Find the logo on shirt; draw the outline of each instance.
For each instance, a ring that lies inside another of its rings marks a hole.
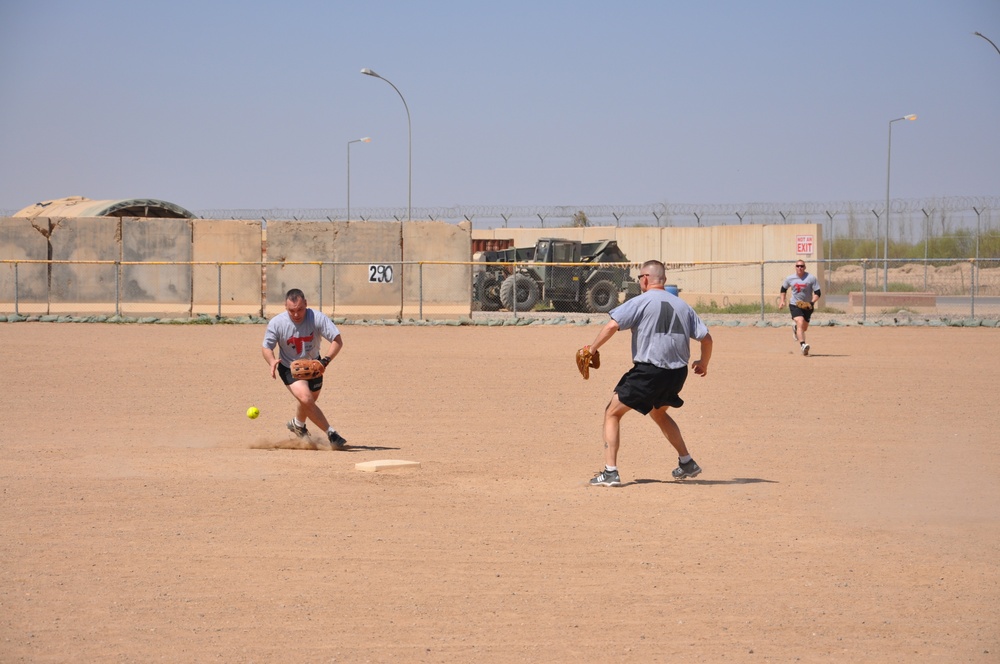
[[[793,284],[794,293],[800,293],[805,290],[807,285],[802,283],[797,283]]]
[[[296,354],[301,354],[306,343],[310,343],[314,340],[314,335],[311,335],[303,337],[289,337],[285,344],[295,347]]]
[[[660,302],[660,312],[657,321],[655,332],[661,334],[677,334],[686,335],[684,328],[675,311],[669,302]]]

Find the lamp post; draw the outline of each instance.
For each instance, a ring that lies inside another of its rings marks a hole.
[[[978,36],[989,42],[997,51],[1000,55],[1000,48],[990,39],[977,31],[977,32],[972,33],[976,36]]]
[[[915,113],[898,118],[889,121],[887,173],[885,219],[885,240],[883,250],[884,268],[883,291],[887,291],[888,267],[888,247],[890,232],[890,189],[891,167],[891,147],[892,123],[903,120],[907,120],[912,121],[917,119]]]
[[[351,221],[350,214],[350,148],[351,144],[359,142],[369,143],[372,139],[369,137],[363,137],[365,138],[355,139],[347,142],[347,221]]]
[[[407,219],[411,221],[412,207],[412,129],[409,109],[404,97],[397,87],[390,81],[368,68],[361,69],[362,74],[378,78],[386,82],[395,90],[402,100],[407,115],[408,131],[408,210]]]

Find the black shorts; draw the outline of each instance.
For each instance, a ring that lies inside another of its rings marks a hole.
[[[279,362],[278,365],[278,372],[283,382],[286,386],[296,382],[291,374],[291,370],[283,364]],[[323,385],[323,375],[308,381],[310,391],[315,392],[319,391]]]
[[[679,394],[687,378],[688,370],[687,366],[676,369],[664,369],[648,363],[635,363],[632,369],[624,374],[614,390],[623,404],[644,415],[648,414],[651,410],[666,406],[680,408],[684,403]]]
[[[809,322],[812,314],[812,309],[807,310],[801,309],[794,305],[790,305],[789,308],[791,316],[793,319],[800,316],[804,318],[806,322]]]

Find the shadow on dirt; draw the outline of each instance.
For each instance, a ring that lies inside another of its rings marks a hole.
[[[335,451],[348,453],[352,452],[367,451],[397,450],[401,448],[397,447],[368,445],[356,445],[348,444],[345,449],[337,450],[331,450],[330,445],[324,442],[308,441],[293,439],[288,440],[274,441],[260,441],[249,446],[253,449],[283,450],[320,451]]]
[[[674,484],[713,485],[733,485],[744,484],[767,483],[779,483],[778,481],[759,478],[735,478],[728,480],[707,480],[691,479],[677,480],[671,479],[667,480],[653,479],[642,479],[638,478],[630,482],[624,483],[620,486],[628,486],[632,484],[648,484],[653,483]]]

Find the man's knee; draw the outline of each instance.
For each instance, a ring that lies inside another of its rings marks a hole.
[[[288,387],[295,398],[301,403],[305,405],[309,405],[314,404],[319,395],[319,391],[315,392],[310,391],[307,385],[304,381],[300,381]]]

